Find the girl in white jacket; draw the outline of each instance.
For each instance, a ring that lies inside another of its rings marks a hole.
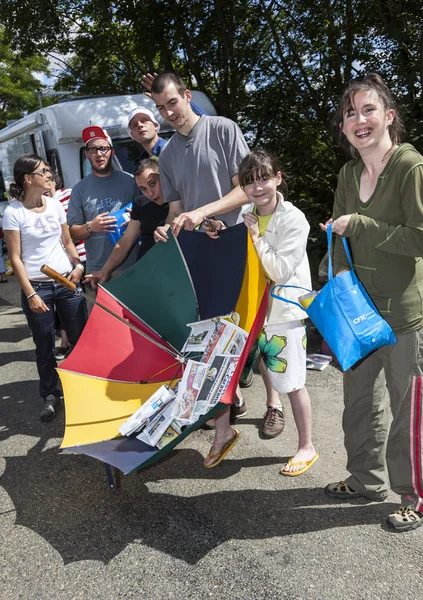
[[[284,201],[282,194],[276,190],[282,182],[282,176],[275,159],[263,150],[257,149],[245,157],[239,166],[239,182],[250,203],[244,207],[239,219],[244,221],[261,262],[270,282],[311,289],[311,280],[306,248],[309,225],[303,213],[289,202]],[[311,406],[309,394],[305,386],[306,374],[306,336],[302,319],[307,318],[307,314],[294,305],[270,298],[266,324],[258,339],[260,353],[259,366],[267,390],[267,409],[264,416],[263,433],[268,437],[274,437],[283,431],[284,419],[279,393],[286,393],[290,401],[299,436],[298,450],[281,469],[281,474],[290,477],[302,474],[318,459],[311,437]],[[296,300],[304,292],[290,288],[284,288],[282,292],[288,300]]]

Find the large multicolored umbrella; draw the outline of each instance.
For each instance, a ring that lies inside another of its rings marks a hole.
[[[165,455],[195,429],[232,401],[245,359],[262,326],[266,310],[268,291],[263,271],[245,226],[241,224],[222,232],[219,240],[213,240],[203,233],[182,231],[176,240],[172,235],[167,243],[157,245],[122,276],[99,288],[97,299],[80,340],[70,355],[58,368],[64,392],[66,415],[66,427],[62,447],[94,457],[118,468],[126,474],[151,463]],[[181,351],[190,331],[186,324],[234,312],[240,315],[239,325],[250,334],[230,383],[220,402],[197,422],[160,450],[132,437],[120,437],[119,428],[162,384],[174,384],[182,375],[184,358]]]

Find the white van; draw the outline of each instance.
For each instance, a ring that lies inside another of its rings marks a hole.
[[[82,129],[90,125],[96,125],[106,129],[112,139],[116,153],[114,167],[132,173],[135,168],[134,162],[143,149],[129,137],[127,131],[127,117],[135,106],[144,106],[152,111],[160,125],[160,135],[166,138],[172,136],[172,129],[160,116],[153,101],[145,94],[77,98],[63,101],[57,104],[40,109],[12,123],[0,131],[0,189],[0,198],[13,182],[13,166],[16,160],[25,154],[34,153],[40,156],[52,166],[53,170],[63,177],[65,188],[71,188],[81,179],[90,172],[90,166],[83,151]],[[216,115],[215,110],[209,99],[202,92],[192,91],[193,101],[209,115]]]

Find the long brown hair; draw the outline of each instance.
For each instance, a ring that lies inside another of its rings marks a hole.
[[[354,110],[354,96],[359,91],[374,91],[383,105],[385,111],[393,109],[395,112],[393,120],[389,127],[389,134],[393,146],[403,143],[405,130],[402,119],[398,111],[393,95],[380,75],[375,73],[369,73],[359,80],[354,80],[349,83],[342,94],[338,108],[332,121],[332,131],[339,145],[351,155],[358,158],[358,152],[348,141],[342,130],[342,126],[345,114],[350,110]]]

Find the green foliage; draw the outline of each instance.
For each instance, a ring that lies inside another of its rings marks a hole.
[[[38,72],[48,74],[48,64],[47,60],[38,54],[24,58],[17,55],[12,50],[9,44],[5,41],[4,30],[0,27],[0,128],[5,126],[8,120],[20,118],[24,111],[28,111],[35,110],[39,104],[37,93],[41,90],[43,86],[33,73]]]
[[[283,171],[287,173],[291,200],[305,211],[312,227],[312,246],[319,254],[325,243],[318,229],[318,222],[330,216],[337,174],[345,159],[335,145],[329,132],[332,113],[344,86],[351,79],[371,70],[381,73],[397,95],[405,117],[409,140],[423,152],[422,90],[423,86],[423,14],[418,0],[343,0],[150,0],[88,1],[54,0],[0,0],[0,18],[15,49],[23,56],[38,56],[54,51],[64,57],[65,68],[58,75],[57,87],[81,94],[133,93],[141,90],[141,75],[147,71],[177,69],[190,86],[201,90],[210,96],[220,114],[238,121],[252,146],[263,145],[280,158]],[[9,90],[31,109],[28,90],[14,74],[1,86],[4,94]]]

